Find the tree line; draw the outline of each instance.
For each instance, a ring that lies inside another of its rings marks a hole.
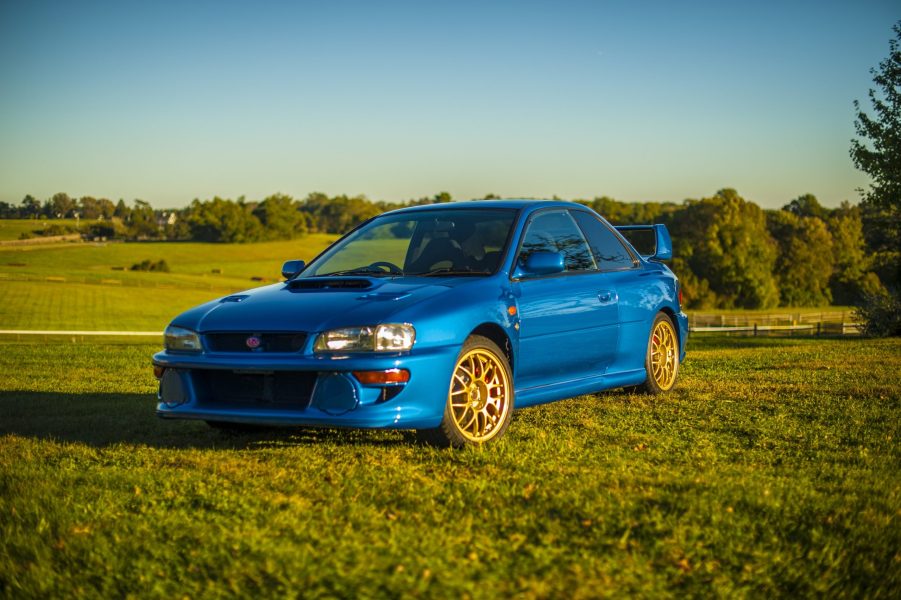
[[[778,210],[764,210],[732,189],[724,189],[708,198],[686,200],[681,203],[627,203],[604,197],[577,201],[596,210],[614,224],[666,223],[673,236],[675,256],[671,266],[681,279],[686,307],[694,309],[723,308],[770,308],[778,306],[818,306],[828,304],[852,304],[883,289],[878,268],[867,248],[862,208],[845,203],[834,209],[824,208],[813,195],[801,195]],[[0,216],[10,218],[81,219],[81,232],[94,237],[235,243],[292,239],[314,232],[341,234],[358,224],[385,211],[404,206],[448,202],[453,198],[446,192],[397,204],[370,201],[364,196],[331,196],[316,192],[298,200],[286,194],[275,194],[258,201],[215,197],[208,200],[194,200],[187,208],[171,211],[154,210],[147,201],[137,200],[131,206],[89,196],[76,199],[60,192],[42,203],[28,195],[17,208],[0,202]]]

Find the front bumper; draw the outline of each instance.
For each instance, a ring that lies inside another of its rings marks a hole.
[[[385,355],[372,354],[326,355],[219,353],[183,354],[164,351],[153,356],[153,365],[164,370],[158,395],[157,415],[163,418],[201,420],[270,425],[310,425],[370,428],[397,428],[420,429],[437,427],[442,420],[450,379],[459,348],[446,346],[436,348],[416,349],[409,353]],[[411,375],[406,384],[363,385],[352,375],[352,371],[383,371],[390,369],[406,369]]]

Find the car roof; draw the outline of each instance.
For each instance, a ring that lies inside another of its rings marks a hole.
[[[459,201],[412,206],[390,211],[391,214],[424,210],[461,209],[516,209],[531,208],[535,209],[550,206],[585,208],[585,206],[574,202],[557,200],[537,199],[497,199],[493,200],[481,200]]]

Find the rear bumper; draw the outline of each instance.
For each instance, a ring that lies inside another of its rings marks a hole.
[[[187,419],[271,425],[305,425],[417,429],[438,427],[443,416],[449,382],[458,351],[455,346],[419,349],[413,353],[382,355],[315,356],[280,354],[243,355],[207,353],[194,355],[161,352],[153,356],[153,365],[165,370],[158,394],[157,416],[169,419]],[[363,385],[352,375],[352,371],[381,371],[390,369],[407,369],[411,377],[406,384]]]
[[[687,342],[689,335],[689,323],[687,315],[683,312],[679,312],[676,316],[677,323],[679,330],[680,353],[679,362],[681,363],[685,360]]]

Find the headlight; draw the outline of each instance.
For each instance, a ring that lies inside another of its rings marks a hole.
[[[376,326],[371,326],[344,328],[324,332],[318,336],[314,346],[315,352],[352,352],[367,351],[388,352],[409,350],[413,346],[415,339],[415,328],[409,324],[383,324]]]
[[[196,332],[180,327],[170,325],[165,329],[164,336],[165,348],[169,350],[193,352],[201,352],[201,346],[200,338]]]

